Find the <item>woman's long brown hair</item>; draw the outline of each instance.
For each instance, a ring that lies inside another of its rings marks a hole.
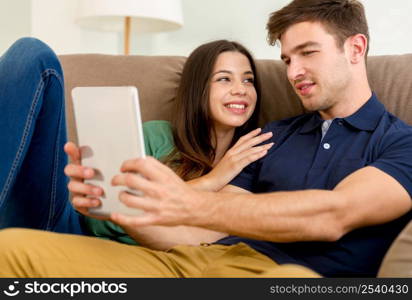
[[[210,114],[209,103],[210,82],[213,69],[218,56],[222,53],[228,51],[239,52],[247,57],[251,66],[254,76],[254,84],[257,94],[257,100],[255,109],[249,120],[243,125],[235,129],[235,133],[230,146],[234,144],[238,138],[250,131],[257,128],[260,105],[260,87],[255,64],[253,58],[247,49],[243,46],[236,42],[224,40],[220,40],[204,44],[195,49],[188,58],[185,64],[182,72],[181,81],[177,92],[172,119],[172,128],[175,147],[174,151],[164,160],[183,180],[188,180],[202,176],[210,171],[216,154],[215,148],[212,144],[213,121]]]

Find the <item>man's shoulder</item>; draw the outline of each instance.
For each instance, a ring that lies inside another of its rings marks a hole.
[[[412,130],[412,126],[400,119],[396,116],[389,112],[387,112],[387,117],[390,123],[392,128],[395,130]]]
[[[296,128],[301,127],[314,117],[314,113],[306,113],[308,114],[303,114],[283,119],[270,122],[266,124],[263,131],[268,131],[281,130],[289,128]]]
[[[382,120],[385,133],[385,137],[389,137],[393,138],[395,137],[400,138],[407,137],[412,138],[412,126],[408,124],[394,115],[389,112],[387,112],[384,120]]]

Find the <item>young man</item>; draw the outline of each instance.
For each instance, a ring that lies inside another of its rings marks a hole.
[[[324,276],[375,276],[384,254],[393,240],[411,218],[412,170],[412,128],[387,112],[370,89],[366,73],[366,58],[368,46],[368,30],[362,4],[353,0],[296,0],[271,15],[268,25],[270,43],[280,40],[282,57],[287,67],[287,76],[303,104],[311,113],[267,125],[264,131],[273,131],[275,144],[266,157],[248,167],[220,193],[210,193],[194,190],[158,161],[150,158],[124,162],[121,172],[140,172],[144,177],[123,173],[114,178],[113,184],[142,190],[145,196],[139,197],[124,193],[120,197],[127,205],[144,209],[147,213],[140,217],[112,216],[114,221],[124,226],[139,228],[148,225],[185,225],[201,227],[231,234],[214,244],[194,247],[177,246],[166,253],[87,238],[21,230],[6,230],[0,234],[0,276],[219,276],[317,276],[310,269]],[[308,268],[280,266],[294,264]]]

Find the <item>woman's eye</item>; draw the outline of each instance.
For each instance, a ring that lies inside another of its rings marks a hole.
[[[227,77],[221,77],[216,80],[218,81],[229,81],[231,80]]]
[[[244,80],[244,81],[248,83],[252,83],[253,84],[254,82],[254,78],[248,78]]]

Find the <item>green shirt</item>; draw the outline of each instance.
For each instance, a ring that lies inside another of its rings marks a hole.
[[[155,157],[156,159],[160,159],[170,154],[174,147],[173,137],[171,128],[171,124],[167,121],[156,120],[145,122],[143,126],[144,139],[146,155]],[[102,238],[118,241],[124,243],[137,245],[137,244],[130,236],[125,233],[121,227],[109,221],[98,220],[90,217],[85,217],[85,222],[91,235]]]

